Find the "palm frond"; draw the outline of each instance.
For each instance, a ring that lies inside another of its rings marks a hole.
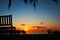
[[[57,4],[58,2],[58,0],[51,0]]]
[[[23,0],[26,5],[28,1],[29,0]]]
[[[32,1],[34,0],[30,0],[30,3],[34,2]]]
[[[36,5],[38,0],[33,0],[33,5],[35,11],[36,9]]]
[[[11,0],[9,0],[8,8],[10,9],[11,5]]]
[[[35,11],[36,5],[35,1],[33,4],[34,9]]]

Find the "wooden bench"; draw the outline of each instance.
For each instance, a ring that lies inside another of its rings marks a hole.
[[[0,16],[0,30],[6,29],[10,29],[11,30],[10,33],[11,35],[12,33],[13,28],[15,31],[15,27],[13,27],[12,22],[12,15],[7,15],[3,16]],[[2,27],[1,28],[1,26],[2,26]],[[7,26],[9,27],[6,27]]]

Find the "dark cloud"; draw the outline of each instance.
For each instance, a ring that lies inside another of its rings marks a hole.
[[[37,26],[33,26],[33,28],[45,28],[47,27]]]
[[[25,26],[25,24],[20,24],[23,26]]]

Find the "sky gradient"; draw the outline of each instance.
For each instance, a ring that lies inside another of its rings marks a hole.
[[[0,15],[8,15],[12,14],[13,20],[13,25],[17,27],[19,26],[17,25],[24,24],[30,24],[28,25],[32,24],[30,25],[36,25],[40,26],[40,22],[43,22],[44,23],[43,26],[49,27],[53,26],[54,28],[54,26],[57,27],[55,26],[60,27],[59,23],[60,25],[60,0],[58,0],[58,4],[55,4],[53,1],[49,0],[38,0],[37,7],[36,5],[36,9],[35,12],[33,6],[28,3],[29,4],[25,4],[22,0],[12,0],[12,4],[10,10],[8,10],[8,0],[0,0]]]

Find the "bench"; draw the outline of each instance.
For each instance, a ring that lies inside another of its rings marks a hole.
[[[11,30],[10,33],[11,35],[12,33],[13,28],[15,31],[15,27],[13,27],[12,22],[12,15],[6,15],[4,16],[0,16],[0,30],[4,30],[5,32],[5,28],[7,31],[7,29]],[[1,28],[1,26],[2,26],[2,27]],[[7,28],[7,26],[8,26],[8,27]],[[1,32],[0,31],[0,33],[1,33]]]

